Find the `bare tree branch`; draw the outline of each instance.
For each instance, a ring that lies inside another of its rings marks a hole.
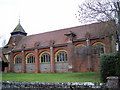
[[[110,1],[112,0],[108,1],[106,0],[106,3],[105,1],[103,2],[99,0],[93,0],[95,1],[91,0],[88,0],[90,1],[86,0],[83,4],[79,5],[78,15],[76,14],[79,21],[79,22],[83,23],[97,21],[105,21],[117,18],[115,17],[116,7],[116,2]],[[119,7],[118,5],[117,7]]]
[[[120,42],[120,1],[118,0],[86,0],[85,2],[80,5],[79,4],[79,9],[77,13],[78,14],[75,14],[77,18],[80,23],[96,22],[106,21],[113,20],[117,21],[116,22],[116,28],[115,32],[117,32],[117,39],[119,44]],[[112,27],[111,24],[110,26]],[[120,44],[119,47],[120,49]]]

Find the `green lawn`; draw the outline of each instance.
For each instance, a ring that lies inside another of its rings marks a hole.
[[[82,72],[78,73],[40,73],[36,74],[32,73],[3,73],[2,76],[2,81],[19,81],[34,82],[100,82],[100,73],[98,72]]]

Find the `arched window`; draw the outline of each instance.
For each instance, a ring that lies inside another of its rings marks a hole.
[[[66,51],[64,50],[60,50],[56,53],[55,58],[56,56],[56,62],[67,62],[68,60],[68,55]]]
[[[96,42],[98,43],[93,44],[93,54],[96,55],[100,56],[101,53],[102,55],[105,51],[104,44],[100,42]]]
[[[87,53],[86,54],[87,49],[85,45],[84,44],[80,44],[75,47],[76,54],[77,56],[86,55]]]
[[[40,63],[49,63],[50,61],[50,53],[47,51],[43,52],[40,54]]]
[[[32,64],[33,63],[34,65],[35,61],[35,57],[33,53],[31,53],[27,55],[26,60],[27,65],[28,64]]]
[[[21,54],[19,54],[15,56],[14,60],[14,64],[21,64],[22,63],[22,59]]]

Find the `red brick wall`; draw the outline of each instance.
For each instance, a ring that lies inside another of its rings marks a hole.
[[[86,41],[77,41],[79,42],[74,42],[74,44],[68,44],[68,46],[60,47],[53,47],[53,53],[52,51],[53,57],[52,57],[55,61],[55,53],[59,50],[66,50],[68,53],[68,66],[72,65],[75,68],[73,69],[72,67],[71,71],[68,67],[68,72],[87,72],[89,71],[88,66],[88,60],[87,56],[85,57],[75,57],[77,55],[74,55],[74,58],[72,57],[71,53],[76,54],[72,52],[75,52],[70,50],[74,49],[72,48],[80,44],[82,44],[86,45]],[[40,53],[44,52],[42,51],[46,51],[50,52],[50,48],[46,48],[48,49],[39,49],[24,51],[24,55],[23,56],[25,57],[21,57],[25,60],[24,61],[22,64],[22,72],[24,72],[25,74],[26,70],[26,63],[25,59],[27,54],[30,53],[34,53],[35,55],[35,62],[36,60],[35,67],[34,66],[35,70],[34,72],[37,73],[41,72],[40,69],[39,57]],[[90,44],[92,45],[96,42],[101,42],[105,44],[105,49],[106,53],[110,53],[111,51],[110,44],[111,46],[110,42],[112,42],[109,40],[112,40],[108,37],[107,37],[103,39],[90,40]],[[91,56],[90,61],[91,71],[99,71],[100,61],[100,57],[97,57]],[[44,72],[56,72],[55,65],[55,62],[53,62],[54,64],[53,64],[54,66],[52,67],[53,69],[53,71],[41,71]],[[13,57],[17,54],[22,53],[20,52],[15,52],[14,54],[13,52]],[[13,70],[11,65],[13,64],[11,62],[10,65],[11,73]],[[66,69],[65,71],[59,70],[61,71],[57,71],[58,72],[66,72]],[[39,55],[36,55],[37,54]]]

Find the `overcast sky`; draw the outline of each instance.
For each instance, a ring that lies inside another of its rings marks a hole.
[[[80,24],[76,18],[75,15],[77,13],[78,9],[78,5],[82,3],[85,0],[0,0],[0,36],[2,36],[2,40],[0,37],[0,43],[4,39],[9,40],[10,34],[14,29],[17,25],[20,17],[20,22],[25,31],[29,34],[28,35],[36,34],[51,31],[66,28],[72,27],[80,25]],[[0,48],[2,45],[2,43],[1,43],[0,44]]]

